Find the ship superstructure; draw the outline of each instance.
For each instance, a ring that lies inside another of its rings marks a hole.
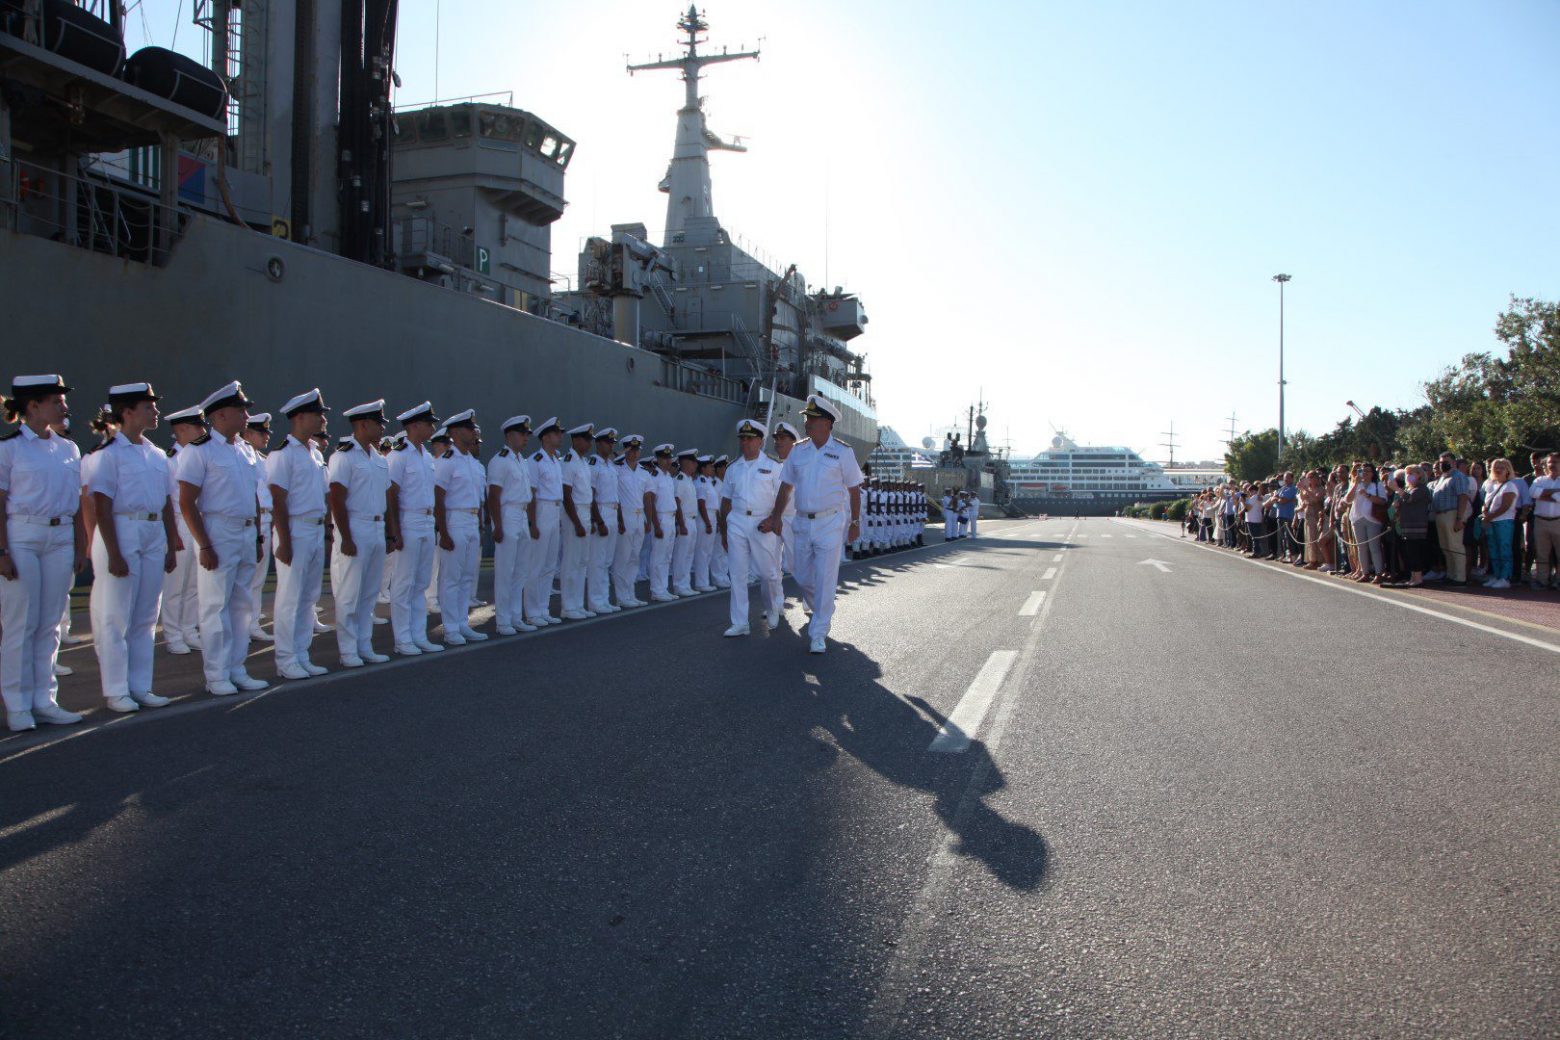
[[[1187,491],[1170,479],[1162,465],[1144,459],[1139,453],[1127,447],[1080,445],[1060,431],[1053,438],[1049,449],[1027,459],[1014,458],[1009,461],[1007,477],[1012,504],[1027,512],[1060,512],[1093,515],[1113,514],[1128,504],[1181,497]]]

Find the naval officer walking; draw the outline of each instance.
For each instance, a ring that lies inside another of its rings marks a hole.
[[[326,673],[327,669],[310,661],[310,649],[314,635],[315,610],[320,596],[325,556],[325,534],[328,482],[324,457],[313,440],[324,431],[327,410],[318,387],[292,397],[279,409],[289,422],[289,432],[281,447],[267,456],[266,475],[272,503],[273,551],[278,578],[273,607],[273,631],[278,674],[291,681]]]
[[[506,636],[538,630],[524,617],[524,591],[533,565],[532,554],[536,540],[535,507],[525,451],[530,432],[530,416],[521,414],[507,419],[501,428],[505,446],[489,460],[487,467],[488,510],[494,543],[494,603],[497,634]]]
[[[807,438],[792,450],[782,470],[782,485],[775,505],[763,530],[780,531],[785,507],[794,497],[797,512],[788,529],[794,534],[795,575],[813,612],[809,628],[811,653],[824,654],[834,611],[838,574],[844,544],[859,537],[862,473],[849,447],[831,435],[840,413],[835,404],[815,394],[808,397],[803,413]]]
[[[727,554],[732,580],[730,584],[730,626],[723,634],[729,638],[749,634],[749,589],[746,577],[753,570],[760,576],[761,601],[767,627],[774,628],[778,623],[783,602],[780,566],[781,537],[768,519],[774,511],[781,481],[781,464],[761,452],[765,437],[764,427],[755,421],[744,419],[737,426],[742,456],[727,467],[719,513],[720,538]]]
[[[351,669],[389,660],[372,649],[373,619],[386,551],[385,516],[390,479],[387,461],[379,454],[378,443],[385,426],[384,403],[382,399],[345,409],[343,416],[351,422],[352,438],[330,458],[328,467],[330,483],[329,500],[338,535],[337,553],[339,583],[333,584],[338,648],[342,664]]]
[[[180,507],[197,549],[197,585],[204,674],[208,691],[217,697],[266,688],[268,684],[249,675],[245,668],[251,607],[247,590],[260,555],[258,528],[259,510],[251,447],[237,437],[246,424],[249,402],[237,380],[208,396],[200,406],[211,431],[191,443],[178,456],[177,474],[180,485]]]
[[[431,641],[427,636],[428,596],[438,552],[435,526],[435,461],[429,444],[439,420],[430,402],[425,401],[398,415],[406,439],[387,458],[391,483],[387,498],[387,509],[392,525],[390,543],[398,557],[391,587],[391,619],[396,653],[408,656],[443,651],[443,647]]]

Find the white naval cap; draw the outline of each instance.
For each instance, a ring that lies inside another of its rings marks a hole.
[[[539,436],[545,434],[553,429],[557,429],[561,431],[563,429],[558,418],[554,416],[536,425],[535,431]]]
[[[269,426],[272,419],[271,413],[267,412],[251,413],[248,418],[247,424],[250,428],[255,429]]]
[[[354,438],[350,433],[337,438],[336,444],[338,448],[343,448],[350,447],[354,442]]]
[[[509,430],[518,428],[523,430],[528,433],[531,431],[531,416],[524,414],[520,414],[511,417],[503,422],[501,429],[501,433],[507,433]]]
[[[701,466],[707,464],[713,464],[714,460],[714,457],[708,454],[705,454],[696,456],[696,460]]]
[[[594,436],[596,440],[616,441],[618,431],[614,428],[609,426],[596,431]]]
[[[201,403],[200,407],[202,411],[208,414],[213,411],[227,407],[246,407],[252,403],[244,394],[240,382],[235,380],[209,395]]]
[[[680,459],[686,458],[697,459],[699,452],[697,448],[687,448],[677,452],[677,457]]]
[[[587,422],[568,430],[568,434],[571,438],[577,436],[592,437],[594,430],[594,423]]]
[[[713,460],[716,465],[724,464],[729,462],[729,456],[725,454],[721,454]]]
[[[447,427],[441,425],[432,435],[430,439],[434,441],[450,441],[450,436]]]
[[[65,384],[62,376],[58,374],[46,374],[42,375],[25,375],[13,377],[10,396],[17,397],[29,395],[40,396],[56,393],[69,393],[73,388]]]
[[[669,457],[673,454],[675,449],[673,444],[669,443],[665,443],[655,446],[652,453],[657,456],[665,455]]]
[[[323,413],[331,410],[325,406],[321,391],[316,387],[304,393],[299,394],[288,400],[279,410],[285,415],[289,417],[300,413],[313,412]]]
[[[806,400],[806,405],[802,412],[802,416],[827,418],[832,422],[838,422],[842,414],[838,406],[817,394],[810,394]]]
[[[131,404],[143,401],[157,401],[162,398],[156,393],[151,384],[146,382],[136,382],[110,386],[108,393],[108,397],[111,404]]]
[[[196,423],[203,424],[204,420],[201,407],[197,405],[173,412],[164,417],[170,425],[182,423]]]
[[[376,420],[382,424],[385,420],[384,406],[385,399],[379,399],[345,409],[341,415],[349,420]]]
[[[776,422],[774,431],[775,435],[786,433],[794,440],[798,441],[802,438],[794,426],[784,421]]]
[[[643,435],[635,434],[628,434],[619,440],[620,446],[625,450],[631,447],[638,447],[643,445],[645,439]]]
[[[447,435],[448,431],[455,428],[476,428],[474,409],[467,409],[449,417],[439,431]]]
[[[397,420],[404,426],[417,421],[426,421],[437,425],[439,420],[430,401],[424,401],[401,413],[396,416]]]
[[[763,438],[767,436],[767,432],[763,424],[754,419],[744,417],[736,426],[736,431],[739,437],[746,436],[756,436]]]

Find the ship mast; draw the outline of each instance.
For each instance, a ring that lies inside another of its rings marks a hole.
[[[685,85],[685,101],[678,114],[678,125],[672,161],[660,188],[669,194],[664,243],[671,244],[674,234],[682,232],[691,220],[714,217],[711,194],[711,181],[708,154],[710,150],[747,151],[740,138],[724,140],[707,128],[699,90],[701,70],[708,65],[760,57],[758,50],[701,55],[697,49],[705,41],[708,24],[692,4],[677,26],[688,38],[680,44],[687,50],[682,57],[628,66],[628,72],[675,69],[682,71]]]

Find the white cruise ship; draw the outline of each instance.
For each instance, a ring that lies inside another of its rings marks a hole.
[[[1009,461],[1007,480],[1010,502],[1024,512],[1063,513],[1085,515],[1110,515],[1133,503],[1178,498],[1187,493],[1187,487],[1171,479],[1162,465],[1143,459],[1135,450],[1115,446],[1080,446],[1062,433],[1053,438],[1050,449],[1030,459],[1013,458]]]

